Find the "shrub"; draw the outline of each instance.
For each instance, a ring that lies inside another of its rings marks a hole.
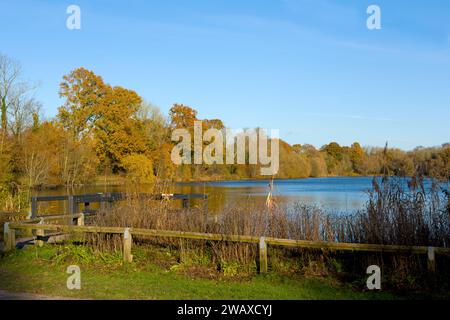
[[[152,161],[144,155],[140,154],[132,154],[125,157],[122,161],[122,166],[126,171],[128,177],[132,179],[133,182],[140,183],[149,183],[153,182],[155,178],[154,174]]]

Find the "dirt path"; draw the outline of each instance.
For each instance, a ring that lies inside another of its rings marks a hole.
[[[10,292],[2,290],[0,290],[0,300],[74,300],[71,298],[59,297],[40,295],[36,294],[15,292]]]

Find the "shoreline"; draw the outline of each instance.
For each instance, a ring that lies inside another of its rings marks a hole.
[[[35,190],[39,191],[46,190],[72,189],[86,187],[113,186],[122,186],[126,184],[126,177],[121,182],[109,183],[101,183],[99,180],[93,183],[85,184],[78,184],[70,187],[62,185],[47,185],[31,187],[31,190]],[[200,180],[178,181],[166,181],[162,183],[165,183],[179,185],[186,185],[195,183],[212,183],[219,182],[223,183],[230,182],[237,182],[268,181],[272,180],[272,178],[252,178],[248,179],[216,179]],[[273,178],[273,180],[276,181],[290,181],[299,180],[316,179],[339,178],[367,178],[380,177],[380,175],[365,175],[333,176],[314,177],[285,178]],[[140,185],[153,185],[155,184],[144,183]]]

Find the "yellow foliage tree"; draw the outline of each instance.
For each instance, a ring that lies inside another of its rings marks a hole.
[[[122,166],[126,171],[128,176],[133,182],[138,183],[152,183],[155,179],[152,162],[149,158],[141,154],[132,154],[125,156],[122,160]]]
[[[143,123],[137,116],[142,100],[136,92],[120,87],[113,87],[104,83],[103,79],[91,71],[79,67],[64,77],[61,86],[60,96],[66,98],[64,105],[59,108],[58,118],[65,128],[73,133],[74,139],[79,141],[86,136],[93,136],[98,159],[104,168],[109,167],[115,172],[122,169],[121,164],[124,157],[133,153],[145,153],[147,149],[147,144],[144,132]]]

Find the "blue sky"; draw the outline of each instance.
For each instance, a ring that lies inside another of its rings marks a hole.
[[[54,116],[62,102],[58,96],[59,84],[63,75],[80,66],[90,69],[103,77],[106,82],[136,90],[143,98],[167,112],[173,103],[182,103],[198,109],[200,118],[221,118],[229,128],[261,127],[280,130],[281,137],[291,143],[310,143],[319,146],[332,141],[347,145],[358,140],[362,145],[383,146],[386,140],[392,146],[411,149],[418,145],[429,146],[450,142],[450,1],[362,0],[253,0],[77,1],[24,1],[0,0],[0,52],[21,61],[26,79],[41,84],[35,96],[42,102],[47,117]],[[382,15],[382,30],[366,29],[367,7],[372,4],[380,5]],[[81,7],[81,30],[67,30],[66,25],[66,9],[71,3]]]

